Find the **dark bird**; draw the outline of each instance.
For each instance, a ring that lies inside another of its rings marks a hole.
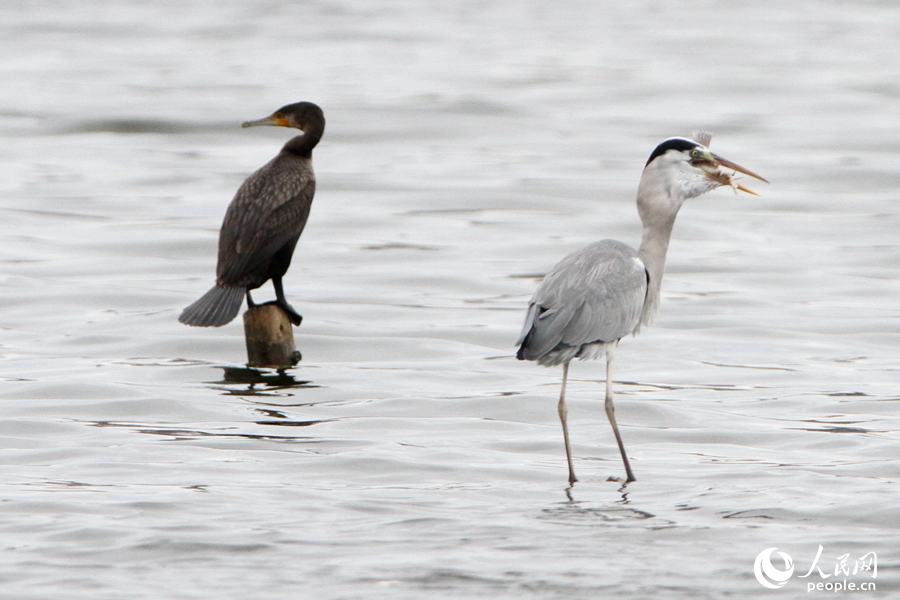
[[[283,291],[282,278],[288,269],[297,242],[306,224],[315,191],[316,182],[312,164],[312,151],[323,135],[325,124],[324,114],[320,107],[310,102],[301,102],[282,107],[269,117],[243,123],[242,127],[269,125],[299,129],[302,133],[288,141],[276,157],[254,173],[242,184],[228,208],[220,231],[216,285],[181,313],[178,321],[193,326],[221,326],[233,320],[239,311],[245,294],[249,308],[255,305],[249,292],[271,279],[277,298],[276,303],[286,312],[292,324],[299,325],[303,318],[288,304]]]
[[[601,240],[569,254],[549,271],[531,299],[518,345],[517,359],[535,361],[544,366],[563,365],[563,376],[558,411],[563,430],[570,484],[575,482],[567,425],[565,393],[569,362],[574,359],[600,359],[605,353],[607,360],[605,410],[612,427],[624,464],[628,482],[635,481],[614,416],[611,363],[619,340],[629,334],[637,334],[641,325],[649,323],[657,308],[667,249],[677,213],[685,201],[724,185],[756,195],[736,182],[736,171],[764,181],[761,177],[709,151],[710,134],[697,134],[701,142],[683,138],[670,138],[655,148],[644,168],[637,194],[637,207],[643,226],[642,241],[638,250],[616,240]]]

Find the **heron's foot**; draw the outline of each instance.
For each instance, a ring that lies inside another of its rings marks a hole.
[[[284,310],[288,317],[288,318],[293,325],[298,326],[302,323],[302,316],[298,313],[287,303],[277,302],[278,305]]]

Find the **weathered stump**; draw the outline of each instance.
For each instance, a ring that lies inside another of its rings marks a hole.
[[[300,358],[300,353],[295,349],[292,325],[286,314],[281,307],[274,303],[266,303],[249,308],[243,315],[245,335],[248,357],[248,366],[253,367],[288,368],[296,365]]]

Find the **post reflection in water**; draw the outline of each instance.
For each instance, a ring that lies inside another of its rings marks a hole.
[[[261,396],[280,395],[279,392],[292,389],[308,389],[321,387],[311,381],[298,379],[286,369],[271,370],[248,367],[229,367],[223,367],[223,380],[216,382],[208,382],[212,387],[222,390],[226,395],[247,396]]]
[[[223,367],[223,380],[218,382],[211,382],[211,387],[222,391],[225,395],[242,397],[247,402],[253,405],[255,411],[270,418],[256,421],[255,425],[286,427],[305,427],[318,424],[332,419],[322,419],[300,420],[290,418],[282,409],[310,404],[309,402],[297,403],[271,402],[267,398],[291,397],[295,395],[288,390],[312,389],[322,387],[307,380],[302,380],[295,377],[285,369],[270,370],[247,367]]]

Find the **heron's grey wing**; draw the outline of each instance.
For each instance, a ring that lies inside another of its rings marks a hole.
[[[572,316],[572,310],[565,307],[547,308],[534,299],[530,303],[525,323],[517,345],[523,345],[523,354],[526,359],[532,360],[542,357],[554,349],[559,343],[562,337],[562,333]]]
[[[250,176],[240,187],[226,213],[219,239],[219,256],[217,276],[222,281],[237,283],[256,265],[271,258],[278,249],[301,233],[308,217],[315,190],[315,178],[309,163],[297,164],[298,159],[280,155]]]
[[[608,342],[620,339],[633,331],[638,324],[647,290],[647,279],[645,266],[638,257],[621,254],[603,263],[602,267],[587,275],[588,282],[581,305],[577,307],[562,334],[561,343],[573,346],[601,341]]]
[[[532,299],[520,343],[528,336],[528,348],[526,354],[531,357],[543,356],[560,345],[573,346],[597,342],[617,340],[633,331],[638,321],[646,292],[646,271],[635,250],[624,244],[613,240],[604,240],[585,247],[567,256],[548,273]]]

